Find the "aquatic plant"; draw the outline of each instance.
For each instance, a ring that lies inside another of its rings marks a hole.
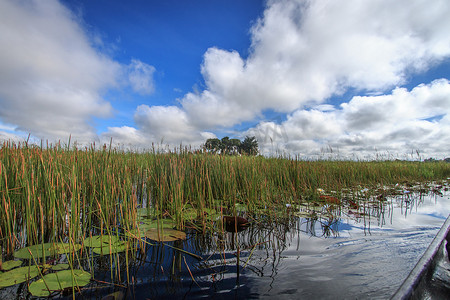
[[[32,264],[46,261],[49,257],[63,255],[72,270],[84,263],[93,276],[96,265],[91,253],[107,257],[117,268],[111,268],[110,279],[123,282],[118,267],[124,264],[127,274],[125,282],[129,282],[128,262],[161,242],[174,247],[171,243],[183,242],[188,230],[225,235],[226,216],[232,219],[246,218],[252,225],[269,224],[293,216],[322,223],[325,228],[331,228],[337,211],[364,217],[390,194],[399,193],[398,188],[387,188],[399,183],[399,188],[417,182],[450,178],[450,165],[444,162],[430,163],[398,161],[359,162],[351,161],[301,161],[294,158],[268,158],[253,156],[227,156],[194,153],[181,148],[173,152],[161,153],[153,150],[146,153],[126,152],[106,146],[97,150],[95,144],[82,149],[63,147],[59,144],[42,147],[4,142],[0,149],[0,243],[3,257],[14,257],[27,260]],[[252,245],[262,243],[266,237],[259,237]]]

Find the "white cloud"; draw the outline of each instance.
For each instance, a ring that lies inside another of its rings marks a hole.
[[[432,5],[426,0],[372,0],[269,0],[264,14],[251,29],[251,47],[249,56],[244,58],[237,52],[212,47],[205,52],[201,70],[206,85],[203,91],[188,93],[181,98],[178,106],[137,106],[134,117],[135,127],[111,127],[101,135],[102,141],[111,137],[120,144],[147,145],[152,142],[197,144],[214,135],[211,131],[260,118],[267,109],[288,115],[282,123],[262,122],[247,132],[259,133],[264,151],[269,147],[288,152],[319,156],[322,149],[335,149],[342,155],[351,156],[356,150],[365,155],[377,150],[403,153],[416,149],[435,155],[445,155],[449,142],[450,83],[444,79],[420,85],[410,91],[400,88],[415,74],[423,72],[450,57],[450,1],[436,0]],[[111,105],[102,98],[102,93],[109,89],[129,85],[133,91],[145,95],[154,93],[154,67],[136,59],[127,66],[118,63],[96,50],[74,16],[56,0],[21,2],[6,0],[0,3],[0,43],[5,46],[0,53],[0,122],[44,138],[66,138],[71,133],[74,139],[91,141],[98,139],[90,120],[95,117],[110,117],[113,111]],[[349,89],[371,96],[357,96],[339,106],[326,103],[331,96],[342,95]]]
[[[130,83],[133,90],[143,95],[148,95],[154,93],[154,88],[153,75],[156,70],[153,66],[147,64],[133,58],[129,66],[129,75],[128,73]]]
[[[274,143],[278,149],[294,154],[309,155],[317,154],[324,150],[328,152],[333,151],[344,157],[361,157],[368,156],[374,158],[376,151],[389,155],[399,156],[418,151],[424,155],[442,158],[449,155],[448,145],[450,141],[450,82],[445,79],[439,79],[427,85],[422,84],[409,91],[402,88],[394,89],[391,94],[363,97],[355,96],[347,103],[342,104],[340,108],[326,111],[312,110],[298,110],[289,115],[287,120],[278,125],[271,123],[264,122],[247,132],[256,134],[265,152],[271,149]],[[268,125],[270,129],[260,130]],[[277,134],[284,131],[285,136]],[[269,137],[271,143],[267,142]]]
[[[96,139],[95,129],[89,124],[92,117],[106,117],[111,115],[112,111],[110,104],[101,98],[101,91],[117,84],[117,76],[120,66],[115,62],[95,51],[73,15],[57,1],[0,1],[0,41],[2,48],[0,55],[0,107],[0,120],[7,123],[17,125],[17,130],[31,133],[38,137],[46,139],[68,138],[70,134],[79,140],[92,141]]]
[[[428,1],[418,0],[402,0],[393,2],[386,0],[363,1],[355,0],[279,0],[268,2],[264,15],[251,29],[252,43],[249,58],[243,59],[238,52],[211,48],[205,54],[201,69],[206,85],[205,91],[187,94],[179,101],[184,121],[195,129],[200,130],[227,127],[259,117],[265,109],[290,114],[286,126],[295,130],[290,135],[299,140],[315,137],[322,140],[329,134],[328,140],[339,131],[348,130],[354,142],[364,128],[390,128],[397,117],[385,115],[388,110],[398,110],[414,119],[418,112],[425,118],[434,114],[437,109],[425,108],[409,102],[426,97],[420,94],[420,86],[411,94],[401,89],[395,89],[394,94],[372,98],[356,98],[336,112],[334,107],[324,103],[329,97],[342,94],[350,88],[372,95],[382,95],[394,88],[407,82],[410,76],[424,71],[450,56],[450,37],[447,33],[450,29],[450,3],[445,0],[439,0],[430,5]],[[387,102],[383,97],[396,98],[396,103]],[[300,111],[304,107],[316,107],[308,111]],[[372,130],[373,139],[377,141],[376,132]],[[406,93],[408,98],[401,98]]]
[[[61,139],[66,140],[72,134],[72,140],[88,143],[99,139],[92,123],[93,117],[104,118],[113,116],[113,109],[110,103],[103,99],[103,93],[112,88],[119,88],[129,84],[134,91],[143,94],[150,94],[154,88],[152,76],[155,68],[138,60],[132,60],[129,66],[119,64],[92,46],[100,41],[91,39],[81,25],[82,21],[76,17],[65,7],[55,0],[41,1],[14,1],[6,0],[0,2],[0,41],[2,48],[0,56],[0,122],[11,124],[19,131],[30,133],[39,138],[53,140]]]

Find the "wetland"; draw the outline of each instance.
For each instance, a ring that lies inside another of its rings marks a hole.
[[[5,142],[0,150],[0,241],[2,252],[0,263],[0,298],[5,299],[33,299],[40,297],[90,299],[141,299],[188,298],[243,299],[275,297],[289,299],[302,297],[337,298],[387,298],[394,293],[425,250],[450,212],[449,187],[450,165],[444,162],[390,161],[301,161],[294,158],[269,158],[250,156],[230,156],[196,153],[183,149],[169,153],[160,153],[154,150],[143,153],[124,152],[106,147],[77,149],[58,146],[43,148]]]

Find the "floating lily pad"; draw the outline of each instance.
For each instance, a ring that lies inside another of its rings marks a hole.
[[[144,232],[144,236],[152,240],[160,242],[167,242],[179,240],[186,239],[186,235],[185,232],[172,229],[167,229],[159,230],[155,229],[151,229]]]
[[[0,288],[2,288],[10,286],[30,280],[30,279],[36,277],[39,273],[38,268],[35,264],[34,266],[29,266],[17,268],[6,272],[0,273]]]
[[[84,241],[83,246],[96,248],[97,247],[102,247],[106,245],[109,245],[119,243],[120,241],[118,237],[114,235],[97,235],[99,236],[94,236],[86,238]]]
[[[24,259],[38,259],[43,257],[52,256],[65,253],[69,253],[80,249],[82,247],[76,243],[74,247],[72,244],[60,243],[42,243],[44,244],[39,244],[26,247],[18,250],[14,253],[14,257]]]
[[[126,246],[126,242],[120,241],[117,236],[107,235],[100,235],[86,238],[84,242],[85,246],[93,248],[93,252],[97,254],[108,254],[117,253],[121,252],[126,251],[127,247]]]
[[[143,219],[147,219],[153,217],[155,214],[155,209],[153,208],[138,208],[137,210],[137,214],[138,218]]]
[[[51,267],[52,270],[57,271],[65,270],[69,269],[70,265],[69,267],[69,264],[64,264],[64,263],[62,264],[57,264]]]
[[[94,247],[93,250],[94,253],[102,255],[117,253],[123,252],[127,250],[127,243],[123,241],[124,242],[120,242],[112,244],[108,244],[104,245],[101,247]]]
[[[160,230],[173,229],[176,225],[175,221],[171,219],[162,219],[158,220],[148,220],[142,221],[139,225],[138,223],[138,228],[131,230],[126,235],[135,238],[140,238],[145,237],[145,232],[148,230],[155,230],[159,228]]]
[[[137,226],[141,229],[155,229],[160,228],[169,229],[173,229],[176,225],[175,221],[172,219],[161,219],[157,220],[151,220],[143,221],[142,224],[140,224]]]
[[[6,271],[13,269],[22,265],[23,261],[17,260],[10,260],[12,261],[7,261],[2,263],[2,268],[5,272]]]
[[[56,243],[55,245],[49,248],[50,251],[59,254],[66,254],[74,252],[79,250],[83,247],[79,244],[61,243]]]
[[[62,290],[66,288],[82,287],[88,284],[91,278],[91,274],[82,270],[65,270],[45,275],[44,277],[30,284],[29,288],[29,292],[34,296],[39,297],[47,297],[54,291]]]
[[[219,212],[218,212],[214,209],[209,208],[205,208],[204,211],[208,216],[208,218],[213,219],[217,219],[221,216]]]

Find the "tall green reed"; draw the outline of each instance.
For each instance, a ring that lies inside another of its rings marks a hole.
[[[359,162],[351,161],[299,161],[295,159],[229,156],[195,153],[186,149],[165,153],[154,151],[144,153],[126,152],[106,146],[97,150],[94,145],[83,149],[55,146],[40,147],[4,142],[0,149],[0,240],[6,254],[21,246],[51,241],[81,242],[85,237],[100,233],[121,236],[138,225],[137,207],[147,207],[153,211],[155,218],[173,217],[180,229],[185,225],[184,215],[188,207],[193,207],[203,230],[213,221],[207,212],[211,209],[225,209],[234,213],[236,203],[244,204],[251,210],[283,206],[288,203],[298,203],[316,197],[318,188],[337,191],[364,186],[375,186],[412,181],[423,181],[450,178],[450,165],[444,162],[434,163],[396,161]]]

